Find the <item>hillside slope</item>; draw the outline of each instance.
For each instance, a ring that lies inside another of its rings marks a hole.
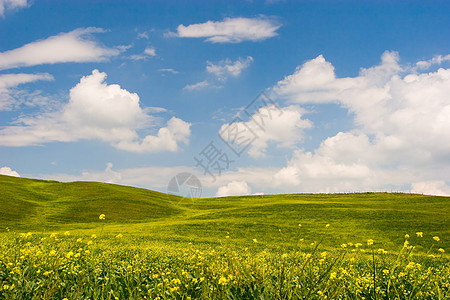
[[[188,241],[207,243],[222,243],[228,235],[227,243],[245,244],[256,238],[261,244],[272,245],[286,243],[299,236],[308,241],[318,241],[326,231],[326,244],[337,245],[343,242],[363,242],[370,238],[390,247],[402,245],[405,233],[411,234],[413,243],[417,232],[424,232],[424,239],[420,240],[425,248],[432,243],[432,236],[440,236],[442,247],[450,246],[450,209],[448,197],[384,193],[338,194],[297,194],[191,199],[169,197],[165,194],[137,188],[110,184],[90,182],[75,182],[67,183],[0,176],[0,228],[8,227],[16,231],[49,231],[76,230],[98,232],[100,228],[106,232],[119,232],[141,238],[145,237],[155,240]],[[97,217],[102,213],[107,216],[106,222],[100,222]],[[325,230],[326,223],[332,225]]]
[[[89,182],[77,182],[63,183],[59,182],[20,178],[0,175],[0,226],[41,229],[46,228],[59,227],[65,224],[87,224],[98,221],[99,213],[107,214],[109,219],[116,223],[129,223],[150,221],[180,214],[182,210],[168,201],[167,195],[153,191],[124,186],[103,183]]]

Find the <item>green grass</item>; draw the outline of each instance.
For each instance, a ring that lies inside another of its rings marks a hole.
[[[87,182],[73,182],[69,183],[0,176],[0,228],[4,230],[7,227],[14,231],[30,231],[47,232],[72,230],[97,232],[99,224],[98,216],[102,213],[107,215],[103,230],[138,235],[161,241],[167,240],[185,242],[220,243],[228,233],[234,243],[245,245],[255,238],[267,247],[283,243],[286,238],[296,234],[299,222],[302,226],[302,237],[306,240],[314,242],[323,231],[326,224],[330,224],[324,244],[332,246],[346,242],[363,242],[370,238],[385,247],[394,249],[403,243],[403,235],[409,233],[414,240],[415,232],[424,232],[426,239],[421,240],[421,249],[427,249],[432,243],[431,236],[440,236],[443,247],[450,249],[450,206],[448,197],[386,193],[324,194],[296,194],[193,199],[169,197],[165,194],[143,189],[103,183]]]
[[[261,299],[447,299],[450,295],[450,262],[447,255],[450,231],[448,198],[418,195],[382,193],[340,194],[298,194],[196,199],[179,198],[143,189],[93,182],[78,182],[66,183],[0,176],[0,299]],[[99,220],[100,214],[106,214],[106,220]]]

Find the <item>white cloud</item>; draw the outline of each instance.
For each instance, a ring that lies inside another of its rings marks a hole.
[[[138,141],[126,139],[119,141],[116,145],[117,148],[124,150],[135,152],[155,152],[170,151],[175,152],[179,150],[179,143],[189,144],[190,128],[190,124],[182,120],[175,117],[172,117],[167,123],[167,127],[160,128],[156,136],[148,135],[142,141]]]
[[[0,16],[4,17],[4,14],[6,10],[10,10],[22,8],[27,7],[29,4],[27,0],[0,0]]]
[[[191,91],[196,90],[205,89],[203,88],[211,87],[210,83],[206,80],[193,84],[189,85],[189,84],[184,87],[183,90]]]
[[[18,85],[36,81],[41,80],[54,80],[53,76],[47,73],[35,74],[28,74],[21,73],[17,74],[0,74],[0,90],[18,86]]]
[[[208,21],[204,23],[194,24],[186,26],[180,24],[177,28],[177,37],[198,38],[208,38],[205,40],[214,43],[238,43],[244,41],[258,41],[273,37],[277,35],[276,31],[281,27],[278,23],[271,19],[263,17],[258,18],[226,18],[222,21]]]
[[[321,146],[313,153],[300,150],[296,150],[287,165],[274,175],[274,185],[282,188],[286,188],[294,186],[301,189],[302,192],[337,192],[358,191],[362,189],[370,189],[370,181],[374,175],[371,169],[363,159],[365,155],[369,156],[373,153],[365,153],[365,151],[371,150],[365,135],[356,135],[349,133],[339,133],[339,134],[322,142]]]
[[[5,175],[17,177],[20,177],[19,172],[18,174],[15,170],[14,172],[10,167],[8,167],[5,166],[0,168],[0,173],[1,175]]]
[[[450,61],[450,54],[444,56],[442,55],[438,55],[433,57],[432,59],[424,61],[420,61],[416,63],[416,68],[422,70],[427,69],[433,65],[438,65],[448,61]]]
[[[248,67],[253,60],[253,59],[250,55],[245,59],[240,58],[233,62],[228,59],[220,61],[217,65],[212,63],[208,61],[206,68],[207,72],[213,74],[220,80],[224,80],[228,77],[231,76],[235,77],[239,76],[242,71]]]
[[[218,188],[216,195],[217,197],[234,196],[247,195],[251,194],[251,189],[245,181],[233,181],[224,186],[222,186]]]
[[[146,60],[151,57],[153,57],[157,55],[156,53],[156,49],[153,47],[147,47],[142,54],[138,54],[132,55],[129,57],[133,60]]]
[[[207,61],[206,71],[209,73],[214,75],[214,78],[210,78],[210,80],[204,80],[200,82],[193,84],[188,84],[182,89],[188,91],[199,90],[207,88],[221,88],[223,83],[227,78],[231,76],[235,77],[239,76],[242,71],[248,67],[253,60],[253,58],[249,56],[245,59],[240,58],[233,62],[231,60],[227,59],[220,61],[217,65],[211,62]],[[217,84],[212,84],[211,82],[215,82]]]
[[[441,180],[440,181],[436,181],[418,182],[412,184],[412,187],[411,192],[414,193],[418,193],[422,194],[433,195],[450,196],[450,185],[447,185],[445,181]]]
[[[138,33],[137,36],[138,39],[149,39],[148,33],[146,32],[141,32],[143,33]]]
[[[19,48],[0,53],[0,70],[27,66],[71,62],[83,62],[104,61],[108,58],[120,54],[120,49],[107,48],[92,40],[92,33],[100,33],[105,31],[103,29],[92,27],[87,28],[80,28],[67,33],[61,33],[43,40],[36,41],[25,45]]]
[[[144,50],[144,54],[151,56],[156,56],[156,49],[153,47],[148,47]]]
[[[35,81],[44,80],[49,81],[54,79],[53,76],[47,73],[35,74],[28,74],[21,73],[17,74],[0,74],[0,111],[11,110],[19,104],[17,100],[14,96],[14,88],[22,84],[30,83]]]
[[[83,77],[77,85],[70,90],[70,101],[58,111],[41,114],[35,117],[23,117],[18,120],[15,125],[7,126],[0,129],[0,145],[9,146],[19,146],[36,145],[55,141],[68,142],[83,139],[95,139],[107,142],[116,148],[134,152],[178,151],[180,143],[188,144],[190,133],[190,124],[174,117],[168,121],[167,126],[159,129],[156,136],[148,135],[141,139],[136,130],[147,129],[154,125],[155,119],[140,107],[139,96],[126,90],[115,84],[108,85],[104,82],[107,74],[94,70],[91,75]]]
[[[256,158],[260,157],[264,157],[269,143],[273,143],[280,147],[290,147],[302,141],[303,137],[303,131],[312,127],[312,123],[308,120],[302,118],[304,111],[300,108],[294,105],[282,108],[279,108],[273,105],[268,105],[260,108],[251,115],[250,120],[246,122],[237,122],[222,125],[220,132],[221,137],[226,141],[230,143],[238,146],[246,141],[252,141],[248,150],[249,155]]]
[[[390,188],[406,189],[416,182],[430,182],[441,181],[449,178],[450,158],[450,97],[450,69],[441,68],[435,72],[418,74],[410,69],[399,64],[399,55],[394,52],[384,52],[380,65],[361,70],[359,77],[337,78],[334,72],[334,67],[321,56],[307,62],[297,68],[294,74],[282,79],[273,89],[273,95],[295,103],[336,103],[348,109],[354,117],[355,129],[349,132],[343,132],[327,139],[313,152],[296,151],[286,167],[273,177],[279,186],[293,186],[302,191],[343,191],[376,190]]]
[[[160,72],[169,73],[175,74],[179,74],[179,72],[171,68],[162,68],[164,69],[159,69]]]

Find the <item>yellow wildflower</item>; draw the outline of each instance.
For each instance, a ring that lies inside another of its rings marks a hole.
[[[423,232],[416,232],[417,237],[423,237]]]
[[[105,220],[105,214],[100,214],[99,217],[100,220]]]
[[[367,241],[367,245],[370,245],[368,246],[373,245],[374,241],[373,239],[368,239]]]
[[[219,284],[222,285],[226,285],[228,281],[225,277],[222,276],[219,280]]]
[[[440,241],[440,238],[438,236],[434,236],[433,239],[434,240],[438,242]]]
[[[446,252],[445,251],[443,248],[439,248],[438,251],[442,253]]]
[[[124,236],[121,234],[119,234],[115,237],[118,238],[122,238]]]

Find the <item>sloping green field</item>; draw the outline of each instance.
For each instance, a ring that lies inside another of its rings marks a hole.
[[[247,299],[447,299],[450,295],[450,263],[448,257],[450,231],[448,198],[418,195],[381,193],[349,194],[297,194],[198,199],[180,198],[143,189],[93,182],[79,182],[65,183],[0,176],[0,299]]]
[[[345,242],[363,242],[370,238],[388,248],[402,244],[407,232],[413,240],[416,232],[423,232],[427,237],[440,236],[443,247],[450,249],[450,197],[384,193],[330,194],[296,194],[193,199],[175,197],[144,189],[94,182],[73,182],[69,183],[0,176],[0,227],[3,231],[7,227],[14,231],[52,232],[70,230],[91,233],[101,231],[125,234],[157,240],[219,244],[228,234],[230,242],[246,245],[256,239],[266,247],[288,242],[299,234],[307,241],[316,241],[325,231],[325,224],[331,224],[326,231],[325,245],[335,246]],[[421,240],[425,248],[432,243],[432,238]],[[99,214],[107,215],[104,223],[98,219]]]

